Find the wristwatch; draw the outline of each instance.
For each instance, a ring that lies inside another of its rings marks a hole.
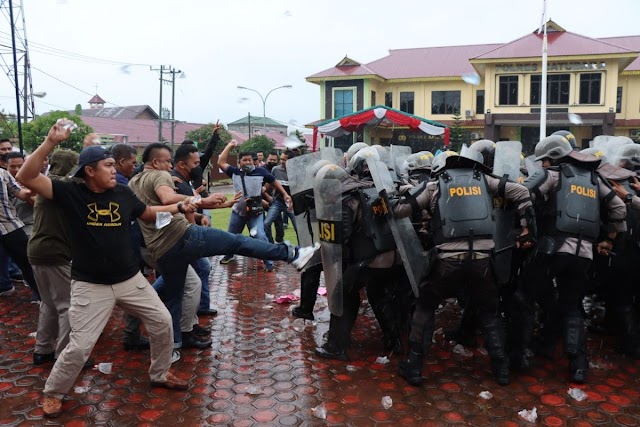
[[[632,203],[633,199],[633,195],[631,193],[627,193],[624,198],[624,202],[627,204],[628,204]]]

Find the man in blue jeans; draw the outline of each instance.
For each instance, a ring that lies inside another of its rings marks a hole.
[[[254,166],[252,154],[247,152],[241,152],[238,156],[238,167],[227,164],[228,153],[238,144],[232,139],[219,156],[218,165],[226,174],[234,180],[234,186],[241,186],[244,198],[233,206],[228,231],[233,234],[240,234],[246,225],[249,229],[251,236],[265,242],[269,241],[265,232],[263,211],[265,203],[262,198],[262,182],[274,187],[276,191],[280,193],[285,203],[289,206],[293,207],[291,198],[278,180],[264,168]],[[268,257],[264,262],[266,271],[271,272],[274,268],[273,259]],[[221,260],[221,264],[226,264],[233,259],[233,253],[227,253],[225,257]]]
[[[186,272],[190,263],[200,258],[224,254],[238,254],[263,259],[286,260],[300,270],[308,262],[317,248],[300,248],[285,244],[275,245],[209,227],[198,226],[189,221],[190,214],[186,215],[178,205],[180,212],[154,224],[139,222],[146,245],[151,255],[158,263],[158,267],[166,283],[160,295],[172,316],[174,331],[174,348],[183,347],[180,324]],[[142,157],[145,169],[130,180],[129,186],[140,199],[149,205],[156,206],[166,205],[178,202],[185,203],[192,198],[175,193],[173,180],[169,172],[171,168],[171,151],[167,145],[160,143],[151,143],[145,150]],[[215,208],[225,203],[227,198],[223,195],[213,193],[198,204],[205,209]]]
[[[277,219],[281,215],[288,217],[291,221],[297,234],[297,230],[293,211],[289,209],[281,193],[276,192],[271,200],[269,201],[270,205],[264,221],[264,226],[265,232],[270,242],[273,242],[271,226]],[[288,150],[280,155],[280,165],[273,167],[271,171],[272,174],[281,184],[288,195],[290,192],[288,181],[288,176],[286,168],[286,161],[295,156],[294,152]]]

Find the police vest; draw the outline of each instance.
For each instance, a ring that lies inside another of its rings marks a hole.
[[[484,175],[480,171],[473,169],[449,169],[439,175],[439,195],[436,212],[434,212],[433,227],[435,244],[440,244],[448,241],[472,238],[492,238],[495,231],[495,219],[493,213],[493,202]]]
[[[374,188],[364,188],[357,191],[359,197],[362,213],[362,217],[359,225],[362,232],[372,243],[378,253],[382,253],[387,252],[396,248],[395,241],[386,217],[381,215],[388,212],[374,212],[374,209],[390,209],[384,205],[373,207],[372,202],[378,199],[378,191]]]
[[[600,214],[600,202],[597,176],[592,170],[584,169],[572,164],[561,164],[559,174],[559,183],[552,199],[554,206],[556,222],[555,227],[557,234],[562,235],[581,238],[588,241],[595,241],[599,235],[601,219]]]

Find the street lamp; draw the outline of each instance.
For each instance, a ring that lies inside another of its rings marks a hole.
[[[262,101],[263,105],[263,126],[266,130],[266,102],[269,95],[274,91],[278,89],[287,88],[292,88],[292,85],[284,85],[272,89],[269,91],[265,97],[263,97],[261,93],[257,90],[242,86],[237,86],[238,89],[248,90],[257,93],[260,97]]]

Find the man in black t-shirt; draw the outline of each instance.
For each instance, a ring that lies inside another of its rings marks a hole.
[[[149,222],[156,221],[156,212],[174,213],[195,210],[195,205],[178,203],[168,206],[148,207],[138,199],[128,187],[116,183],[114,160],[101,146],[89,146],[81,152],[78,166],[71,175],[85,179],[83,183],[73,182],[53,181],[40,173],[42,162],[57,145],[68,138],[70,131],[62,122],[52,127],[42,145],[26,160],[17,177],[24,185],[47,199],[54,200],[63,209],[71,231],[72,270],[70,318],[71,331],[69,343],[59,356],[45,384],[43,406],[45,417],[56,417],[62,413],[62,399],[72,386],[110,317],[113,308],[117,304],[125,311],[142,319],[149,333],[151,348],[151,363],[149,371],[152,385],[172,389],[187,389],[188,384],[170,373],[173,335],[171,316],[157,294],[140,272],[129,234],[129,223],[136,218]]]

